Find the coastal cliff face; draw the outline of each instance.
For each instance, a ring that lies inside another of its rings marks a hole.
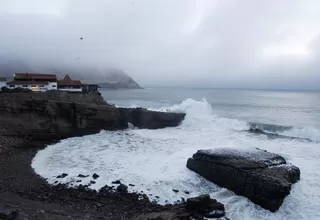
[[[155,129],[179,125],[184,118],[184,114],[158,112],[154,112],[143,109],[131,109],[117,108],[106,103],[100,95],[96,94],[72,94],[64,92],[47,92],[43,93],[30,93],[0,94],[0,136],[8,136],[17,137],[30,140],[57,140],[63,138],[96,133],[102,130],[119,130],[128,128],[128,122],[139,128],[144,128]]]

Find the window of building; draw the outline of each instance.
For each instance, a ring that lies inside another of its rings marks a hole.
[[[32,87],[38,87],[36,85],[32,85]]]
[[[26,88],[27,87],[29,86],[27,85],[22,85],[22,87]]]
[[[44,86],[45,85],[41,85],[39,86],[43,88]]]
[[[56,85],[52,85],[52,87],[56,87]]]
[[[10,88],[14,88],[16,86],[14,85],[9,85]]]

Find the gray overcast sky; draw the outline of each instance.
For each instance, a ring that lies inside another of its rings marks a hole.
[[[0,0],[0,52],[3,57],[20,59],[29,62],[59,66],[64,65],[76,66],[87,65],[99,67],[116,67],[122,69],[144,86],[175,86],[252,88],[319,89],[320,81],[320,25],[320,0],[151,0],[4,0]],[[81,42],[80,37],[84,38]]]

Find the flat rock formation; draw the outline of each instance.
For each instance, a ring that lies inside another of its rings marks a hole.
[[[185,114],[173,113],[155,112],[144,109],[130,109],[118,108],[107,104],[99,94],[75,94],[64,92],[55,91],[51,92],[35,93],[36,92],[27,93],[12,93],[8,94],[4,93],[0,93],[0,136],[8,136],[34,140],[58,140],[63,138],[96,133],[102,130],[119,130],[128,128],[128,122],[132,123],[135,127],[153,129],[179,125],[184,118]]]
[[[291,186],[300,179],[300,170],[295,166],[286,163],[285,159],[279,155],[258,149],[250,150],[228,149],[214,149],[212,150],[199,150],[193,157],[188,159],[187,167],[209,180],[222,187],[224,187],[234,192],[239,195],[245,196],[258,205],[273,212],[277,211],[282,204],[285,197],[290,194]]]
[[[126,116],[128,122],[141,129],[158,129],[168,127],[173,127],[177,126],[184,120],[185,114],[178,113],[158,112],[156,113],[152,111],[143,108],[127,109],[122,109],[122,110]]]

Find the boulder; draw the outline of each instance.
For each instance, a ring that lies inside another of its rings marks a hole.
[[[297,182],[300,178],[300,172],[299,168],[290,164],[287,164],[285,159],[279,155],[258,149],[249,150],[229,149],[214,149],[212,150],[199,150],[193,157],[188,159],[187,167],[209,180],[220,186],[231,190],[237,194],[247,197],[248,199],[264,208],[273,212],[277,211],[282,204],[285,197],[290,194],[291,185]]]
[[[99,177],[99,175],[95,173],[94,173],[92,177],[94,179],[100,178]]]
[[[225,214],[225,210],[224,205],[218,202],[214,199],[211,199],[209,195],[200,195],[200,196],[192,198],[187,199],[186,205],[186,209],[191,212],[193,213],[197,213],[207,218],[219,218],[224,216]]]
[[[117,191],[123,193],[127,192],[128,186],[124,185],[125,184],[121,184],[117,187]]]
[[[62,173],[62,174],[57,176],[56,178],[64,178],[68,176],[68,174],[66,173]]]
[[[18,209],[15,208],[8,205],[0,204],[0,219],[7,220],[11,220],[15,219],[18,215]]]
[[[90,176],[88,175],[87,175],[79,174],[78,177],[81,178],[85,178]]]
[[[113,181],[112,184],[121,184],[121,181],[119,180],[115,180],[117,181]]]

